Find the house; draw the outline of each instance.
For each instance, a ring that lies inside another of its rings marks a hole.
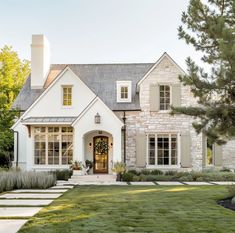
[[[21,110],[22,114],[12,127],[15,133],[15,161],[22,169],[31,170],[47,170],[68,168],[72,160],[83,161],[88,160],[93,161],[94,165],[92,172],[111,174],[114,163],[120,161],[124,161],[129,169],[145,169],[182,170],[201,170],[210,166],[235,168],[235,141],[230,141],[223,147],[216,145],[208,145],[206,138],[201,134],[197,134],[192,126],[193,118],[189,116],[178,114],[174,116],[170,115],[170,106],[192,106],[198,103],[190,91],[190,88],[181,84],[178,78],[179,74],[184,76],[184,72],[166,52],[154,63],[130,64],[50,64],[50,54],[49,43],[44,35],[33,35],[31,49],[31,73],[15,101],[13,107]]]

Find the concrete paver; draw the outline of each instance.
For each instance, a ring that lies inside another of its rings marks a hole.
[[[12,200],[6,199],[1,199],[0,202],[0,206],[46,206],[50,204],[53,200],[46,200],[48,199],[40,200],[35,199],[30,200],[20,199],[10,199]]]
[[[75,187],[71,185],[56,185],[58,186],[54,186],[49,189],[71,189]]]
[[[155,183],[151,182],[130,182],[131,185],[147,185],[145,186],[149,185],[147,186],[157,185]]]
[[[12,220],[0,220],[0,233],[14,233],[18,232],[18,230],[28,221],[26,220],[16,220],[10,219]]]
[[[157,181],[156,183],[159,185],[167,185],[171,186],[176,185],[184,185],[180,182],[172,181],[167,182],[169,181],[164,182],[166,181]]]
[[[67,191],[69,189],[19,189],[15,190],[11,191],[11,192],[16,193],[63,193]]]
[[[41,207],[0,207],[0,217],[29,217],[33,216],[43,208]]]
[[[54,199],[59,197],[63,194],[59,193],[48,194],[46,193],[9,193],[1,195],[0,196],[0,200],[1,198],[12,199],[19,199],[17,198],[22,199],[22,198],[25,199],[29,198],[38,199]]]
[[[213,185],[213,184],[206,182],[183,182],[184,184],[191,185]]]

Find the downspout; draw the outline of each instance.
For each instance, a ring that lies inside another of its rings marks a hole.
[[[124,150],[123,148],[124,156],[124,163],[126,163],[126,113],[127,112],[123,111],[123,119],[122,117],[124,125],[123,128],[123,144]]]
[[[18,154],[19,150],[19,132],[17,131],[12,130],[15,135],[15,132],[17,136],[17,140],[16,147],[17,145],[16,152],[16,168],[18,168],[18,156],[19,152]]]

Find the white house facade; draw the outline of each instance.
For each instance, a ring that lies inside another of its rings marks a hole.
[[[200,170],[210,167],[224,167],[235,168],[235,141],[231,140],[223,147],[216,145],[208,145],[205,137],[201,134],[197,134],[192,126],[193,118],[188,116],[179,114],[172,116],[170,112],[170,106],[192,106],[198,103],[190,91],[189,87],[183,86],[178,79],[178,75],[185,75],[183,71],[166,52],[154,63],[128,64],[50,64],[50,54],[49,43],[44,35],[33,35],[32,40],[31,73],[15,101],[12,107],[20,110],[22,114],[12,127],[15,133],[15,162],[24,170],[50,170],[68,168],[73,160],[84,162],[88,160],[93,162],[93,173],[100,173],[111,174],[113,165],[117,162],[124,162],[129,169],[196,170]]]

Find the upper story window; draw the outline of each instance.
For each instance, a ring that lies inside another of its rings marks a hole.
[[[117,102],[131,102],[131,83],[133,82],[129,81],[117,81]]]
[[[159,89],[160,95],[160,110],[170,110],[170,103],[171,105],[170,101],[171,103],[170,98],[171,98],[170,95],[170,86],[168,85],[160,85],[160,91]]]
[[[65,86],[61,87],[63,88],[63,106],[72,106],[72,87],[70,86]]]

